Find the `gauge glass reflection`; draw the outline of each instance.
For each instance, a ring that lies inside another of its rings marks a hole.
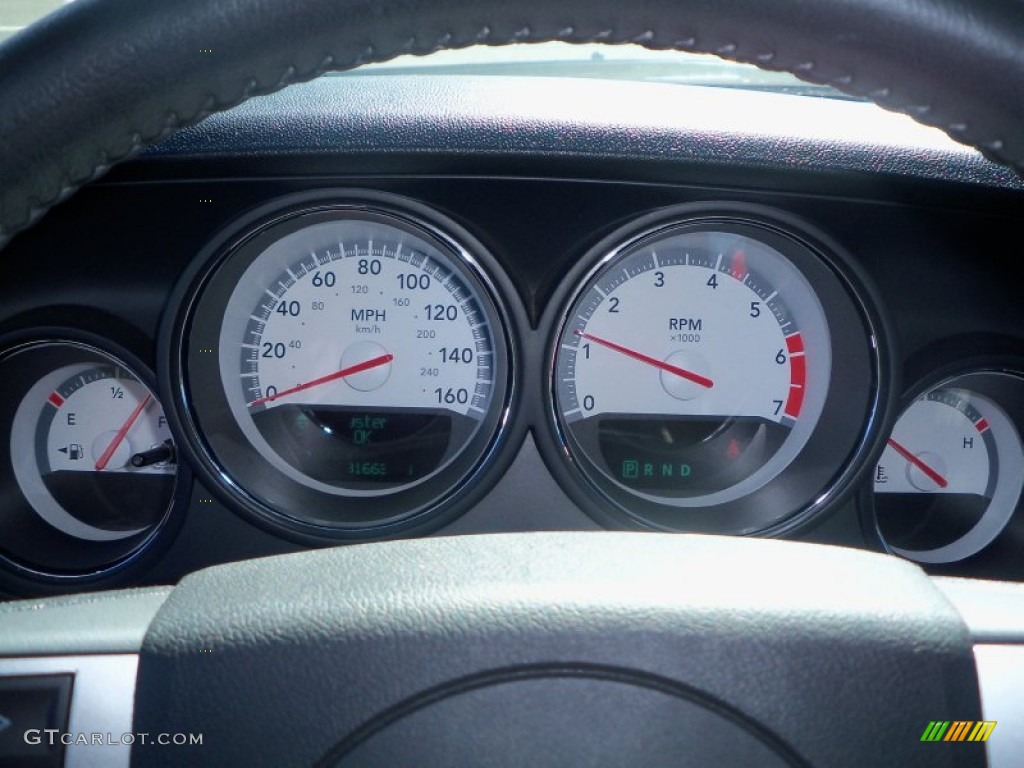
[[[495,443],[509,402],[511,369],[506,320],[487,277],[469,250],[432,224],[397,211],[341,204],[298,212],[273,222],[211,264],[197,298],[182,351],[188,426],[234,503],[266,520],[316,535],[345,536],[440,507],[462,490]]]
[[[173,503],[179,475],[174,446],[163,409],[152,390],[122,360],[90,346],[73,342],[47,342],[24,345],[0,358],[0,367],[17,392],[12,407],[0,414],[0,421],[9,426],[10,465],[0,468],[0,485],[6,485],[13,500],[0,521],[2,547],[12,562],[45,575],[85,575],[104,570],[140,550],[168,516]]]
[[[875,470],[874,483],[876,513],[879,530],[885,542],[897,554],[922,563],[947,563],[962,560],[981,551],[999,535],[1016,509],[1024,482],[1024,453],[1015,424],[995,401],[980,393],[956,386],[942,386],[925,393],[908,406],[897,422]]]
[[[827,320],[811,285],[780,251],[748,235],[712,230],[660,235],[610,261],[590,280],[567,313],[556,351],[554,391],[557,413],[574,455],[617,487],[633,495],[677,507],[705,507],[730,502],[752,493],[781,473],[804,448],[821,415],[829,385],[831,357]]]

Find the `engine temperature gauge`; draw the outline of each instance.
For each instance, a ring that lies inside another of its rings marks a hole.
[[[9,465],[0,469],[0,482],[8,486],[7,498],[21,500],[3,509],[1,537],[9,561],[45,576],[94,575],[142,549],[170,512],[179,475],[174,448],[162,407],[144,381],[121,360],[86,345],[70,342],[26,344],[0,359],[7,381],[18,382],[10,410],[0,416],[8,427]]]
[[[1000,534],[1016,508],[1024,482],[1024,457],[1020,437],[1011,419],[992,399],[969,389],[947,385],[934,388],[917,398],[900,417],[875,470],[874,482],[876,515],[880,534],[894,552],[917,562],[938,564],[959,561],[982,550]]]

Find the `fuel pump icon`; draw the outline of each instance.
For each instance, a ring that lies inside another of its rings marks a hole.
[[[72,443],[62,448],[59,448],[58,451],[67,455],[69,460],[77,461],[83,457],[84,452],[81,444]]]

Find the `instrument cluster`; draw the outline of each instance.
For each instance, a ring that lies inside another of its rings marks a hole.
[[[1024,378],[1014,356],[932,366],[903,391],[886,312],[856,259],[811,224],[772,208],[738,203],[676,205],[635,217],[597,241],[560,281],[544,313],[533,323],[514,282],[488,248],[455,221],[417,201],[375,190],[331,190],[280,198],[232,222],[191,261],[164,309],[154,373],[126,348],[98,334],[66,326],[11,332],[0,338],[0,374],[8,396],[0,407],[0,433],[10,457],[0,463],[0,564],[9,574],[51,585],[81,585],[141,566],[181,524],[194,477],[223,503],[273,534],[311,545],[425,533],[479,504],[507,468],[530,430],[551,474],[580,508],[604,527],[746,535],[798,535],[855,495],[865,533],[878,547],[931,567],[964,561],[993,546],[1019,514],[1024,476]]]

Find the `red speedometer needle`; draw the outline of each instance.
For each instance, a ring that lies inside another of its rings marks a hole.
[[[309,389],[356,374],[393,362],[394,356],[388,353],[348,367],[322,377],[303,383],[270,396],[260,398],[248,404],[250,408],[267,403],[298,392]]]
[[[941,488],[947,487],[948,483],[946,479],[936,471],[902,445],[890,437],[887,442],[897,453],[919,469]]]
[[[153,395],[147,394],[143,400],[138,404],[129,417],[117,432],[111,442],[102,454],[95,465],[95,471],[103,471],[106,467],[109,461],[136,421],[151,399]]]
[[[708,378],[659,360],[618,344],[578,330],[574,331],[576,335],[629,357],[707,388],[713,387],[713,381]]]

